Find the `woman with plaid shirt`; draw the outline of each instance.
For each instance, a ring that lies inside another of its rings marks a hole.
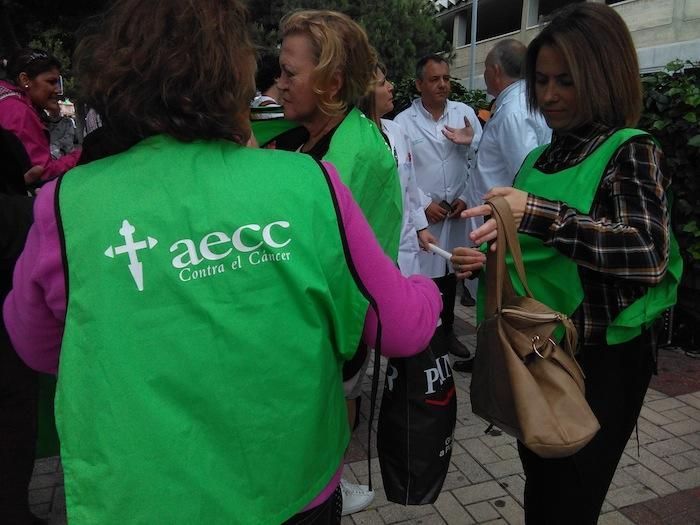
[[[662,170],[662,153],[652,136],[635,129],[642,109],[642,94],[636,53],[628,29],[619,15],[605,4],[575,3],[558,10],[528,48],[526,77],[530,107],[541,111],[553,131],[552,144],[534,150],[526,159],[511,188],[493,188],[484,198],[503,195],[511,206],[519,232],[529,284],[554,299],[548,301],[532,293],[553,308],[570,315],[579,333],[578,359],[586,375],[586,397],[602,428],[591,442],[573,457],[545,460],[519,444],[525,475],[525,515],[527,524],[595,524],[621,455],[636,423],[654,367],[655,339],[653,320],[675,300],[675,289],[680,272],[680,259],[670,229],[667,189],[671,180]],[[453,259],[465,275],[478,268],[470,248],[456,249]],[[496,239],[495,221],[490,219],[470,235],[474,244]],[[488,216],[489,206],[478,206],[464,212],[463,217]]]

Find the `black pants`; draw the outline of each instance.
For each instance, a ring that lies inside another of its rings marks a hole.
[[[19,358],[9,344],[4,333],[0,333],[0,523],[18,525],[32,523],[33,518],[29,511],[28,500],[28,488],[34,464],[37,434],[38,386],[38,374],[26,366]]]
[[[307,511],[297,514],[282,524],[284,525],[339,525],[341,521],[342,503],[342,494],[339,485],[334,493],[329,497],[327,501],[316,507]]]
[[[518,443],[518,448],[526,477],[525,492],[525,520],[528,525],[588,525],[596,523],[603,503],[617,466],[636,423],[654,367],[653,334],[647,332],[640,337],[622,345],[584,347],[577,356],[585,374],[586,396],[591,408],[599,421],[601,428],[590,443],[573,456],[567,458],[545,459],[539,457]]]
[[[433,280],[438,287],[442,295],[443,308],[440,316],[445,333],[449,335],[453,331],[454,319],[454,309],[457,287],[457,282],[455,274],[451,273],[439,278],[434,278]]]

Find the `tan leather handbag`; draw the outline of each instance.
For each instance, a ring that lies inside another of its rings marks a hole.
[[[487,296],[484,321],[478,327],[476,353],[471,385],[471,400],[473,412],[517,439],[533,452],[543,458],[565,457],[574,454],[592,439],[600,427],[585,398],[584,375],[574,356],[577,337],[576,330],[569,318],[534,299],[528,287],[511,209],[504,198],[497,197],[488,201],[498,226],[497,251],[487,253]],[[526,292],[526,296],[516,296],[505,262],[507,250],[511,253],[518,276]],[[560,345],[555,342],[554,332],[560,326],[565,329]]]

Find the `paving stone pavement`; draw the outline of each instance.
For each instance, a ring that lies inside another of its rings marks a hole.
[[[599,525],[615,525],[700,524],[700,390],[673,396],[652,388],[667,383],[656,379],[647,393],[639,422],[639,436],[633,435],[621,460],[606,499]],[[433,505],[407,507],[388,502],[385,495],[374,445],[372,452],[372,471],[376,494],[374,502],[365,511],[343,518],[342,525],[363,525],[405,523],[432,525],[445,524],[522,524],[524,478],[513,439],[495,429],[485,435],[486,423],[471,412],[469,400],[470,374],[455,372],[458,403],[458,417],[451,465],[440,496]],[[66,523],[62,476],[58,458],[37,460],[30,488],[30,503],[35,514],[49,519],[50,525],[62,525]],[[360,425],[348,449],[345,477],[350,481],[368,483],[366,453],[370,382],[366,380]],[[696,374],[698,362],[687,356],[679,356],[678,351],[661,350],[660,370],[670,366],[674,373],[684,374],[686,386],[700,379]],[[475,345],[474,309],[457,305],[455,329],[459,340],[470,348]]]

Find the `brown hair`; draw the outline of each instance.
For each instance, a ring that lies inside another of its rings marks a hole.
[[[376,75],[380,72],[386,76],[387,72],[386,66],[382,62],[378,62],[374,69],[374,77],[372,81],[370,91],[358,100],[357,107],[381,129],[381,122],[380,124],[381,115],[378,114],[376,104],[376,98],[374,90],[376,86]]]
[[[536,96],[536,62],[540,49],[544,46],[556,47],[562,54],[569,68],[577,98],[579,117],[577,125],[596,122],[613,127],[634,127],[639,122],[642,106],[642,90],[637,56],[631,36],[625,22],[615,10],[603,4],[585,2],[569,5],[554,12],[545,28],[529,45],[526,60],[526,78],[529,106],[533,109],[539,109]]]
[[[366,95],[371,90],[377,53],[369,43],[365,30],[348,16],[338,12],[322,10],[304,10],[291,13],[282,19],[280,30],[282,39],[293,34],[306,35],[310,40],[315,56],[317,65],[312,74],[314,91],[319,98],[319,107],[323,113],[333,116],[344,113],[350,105],[356,104],[362,96]],[[332,97],[329,90],[335,71],[340,71],[342,78],[342,86],[336,98]]]
[[[254,92],[255,57],[247,26],[247,12],[240,0],[117,0],[103,17],[101,31],[83,39],[76,50],[76,65],[83,98],[85,102],[99,113],[115,137],[128,141],[163,133],[184,141],[221,138],[245,143],[250,133],[247,109]]]

